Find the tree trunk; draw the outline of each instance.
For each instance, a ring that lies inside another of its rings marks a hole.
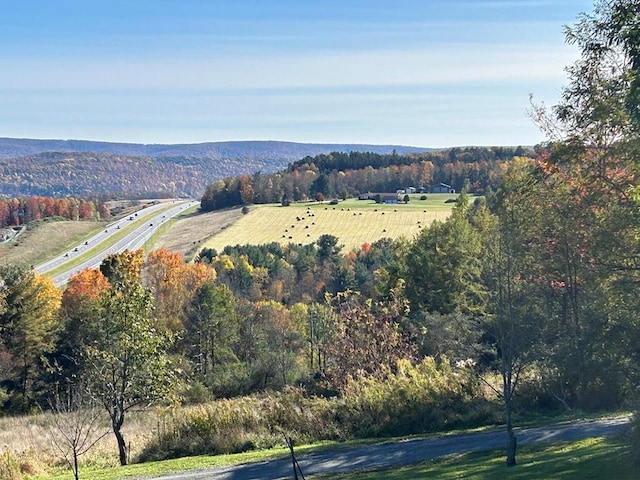
[[[119,452],[119,458],[121,466],[127,465],[127,459],[126,444],[123,436],[121,430],[124,420],[123,414],[115,413],[112,417],[112,426],[114,434],[116,438]]]
[[[517,439],[514,434],[512,429],[508,429],[507,459],[506,462],[508,467],[516,466],[516,459]]]
[[[79,473],[78,454],[77,449],[74,444],[73,451],[73,464],[74,478],[75,480],[79,480]]]
[[[505,414],[507,434],[508,439],[507,444],[507,456],[506,463],[508,467],[516,466],[516,458],[517,440],[515,435],[513,431],[512,416],[511,411],[511,403],[510,399],[505,399]]]
[[[119,454],[119,458],[121,466],[127,465],[127,459],[126,444],[123,436],[119,428],[118,430],[113,430],[116,437],[118,446]]]

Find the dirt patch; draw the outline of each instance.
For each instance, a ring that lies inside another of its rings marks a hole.
[[[9,242],[0,244],[0,265],[34,266],[60,253],[76,244],[96,231],[104,228],[105,223],[86,221],[43,221],[31,225],[26,230]]]
[[[232,209],[203,213],[196,213],[177,219],[167,231],[163,233],[153,247],[155,249],[165,248],[171,251],[180,253],[184,256],[185,260],[190,261],[206,240],[222,231],[244,215],[241,208],[236,208]]]

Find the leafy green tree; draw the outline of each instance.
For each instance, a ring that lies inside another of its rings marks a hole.
[[[232,347],[238,333],[238,321],[235,310],[235,299],[231,291],[224,285],[209,281],[202,284],[198,289],[188,309],[188,313],[185,322],[185,332],[183,342],[188,356],[194,364],[197,373],[205,382],[207,377],[215,372],[217,365],[237,361]]]
[[[341,247],[338,243],[338,238],[332,235],[328,234],[322,234],[316,242],[318,249],[317,253],[317,257],[320,262],[332,261],[336,260],[341,249]]]
[[[335,265],[332,268],[327,283],[327,289],[329,292],[334,294],[340,292],[352,289],[356,286],[356,283],[354,274],[349,267],[344,261],[337,261]]]
[[[469,220],[469,207],[466,195],[461,195],[459,200],[450,217],[445,222],[434,222],[428,229],[424,229],[409,248],[405,260],[405,271],[403,276],[406,281],[406,292],[414,312],[423,309],[431,312],[450,313],[457,311],[464,313],[473,313],[481,310],[484,302],[484,295],[479,282],[482,260],[480,254],[481,250],[480,235]]]
[[[567,42],[578,47],[582,57],[568,68],[570,81],[563,91],[563,100],[556,108],[556,114],[563,127],[573,138],[590,140],[591,145],[618,142],[631,134],[637,134],[640,126],[640,49],[640,28],[638,24],[640,5],[639,0],[596,0],[593,13],[581,15],[577,23],[565,29]]]
[[[137,255],[126,252],[110,257],[104,265],[111,281],[111,287],[101,294],[95,316],[90,321],[86,331],[93,342],[84,345],[83,353],[84,369],[84,378],[92,394],[107,411],[118,446],[120,463],[124,465],[128,463],[127,448],[122,429],[128,412],[137,407],[147,406],[158,401],[168,401],[175,380],[167,353],[171,340],[166,334],[155,329],[156,321],[153,315],[153,299],[149,290],[145,289],[140,282],[141,264]]]
[[[304,346],[303,329],[295,323],[288,309],[277,302],[267,301],[268,302],[245,303],[241,305],[238,345],[238,358],[246,364],[249,372],[249,381],[248,390],[262,390],[266,388],[281,388],[300,377],[302,369]]]
[[[330,178],[327,174],[321,173],[311,184],[309,188],[310,194],[313,196],[317,194],[321,194],[325,197],[329,196],[332,194]]]
[[[551,116],[538,109],[537,118],[550,140],[549,149],[540,153],[538,167],[546,182],[564,195],[549,211],[556,232],[547,232],[546,238],[555,243],[546,263],[546,272],[555,271],[554,287],[550,292],[560,304],[555,331],[562,340],[552,352],[563,401],[568,405],[574,400],[590,402],[602,394],[608,394],[613,402],[622,398],[625,390],[633,387],[620,378],[622,373],[630,381],[639,374],[628,360],[637,358],[636,349],[628,347],[628,338],[637,338],[637,304],[630,291],[640,278],[640,251],[637,240],[639,234],[638,181],[640,170],[640,112],[638,100],[640,96],[640,2],[636,0],[596,1],[593,13],[581,15],[575,26],[565,28],[567,41],[579,48],[580,58],[568,69],[569,83],[563,91],[562,101],[555,107]],[[604,386],[595,392],[596,385]]]
[[[521,185],[513,185],[503,182],[494,204],[495,215],[493,227],[484,232],[482,254],[482,283],[488,295],[484,315],[480,316],[485,332],[485,343],[495,351],[495,368],[499,371],[502,382],[501,387],[496,387],[490,382],[486,382],[501,399],[504,407],[507,438],[507,466],[516,466],[516,438],[513,428],[513,401],[525,369],[538,359],[540,341],[545,319],[544,311],[536,291],[535,277],[536,259],[528,250],[529,239],[527,235],[530,219],[526,205],[519,196]]]

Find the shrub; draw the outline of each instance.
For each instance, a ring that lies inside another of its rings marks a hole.
[[[423,200],[427,200],[427,196],[425,195],[421,195],[420,198],[420,200],[425,201]]]
[[[194,381],[189,384],[180,394],[183,403],[187,405],[199,404],[208,402],[212,400],[212,396],[206,385],[198,381]]]
[[[246,214],[249,213],[249,207],[245,205],[246,206],[243,206],[241,210],[242,214]]]
[[[496,416],[490,414],[494,407],[478,395],[479,386],[467,369],[453,369],[446,359],[440,362],[428,357],[418,364],[413,366],[407,359],[399,361],[395,371],[388,370],[384,378],[378,379],[371,377],[352,382],[347,386],[345,401],[352,431],[355,436],[393,436],[442,430],[479,425]]]

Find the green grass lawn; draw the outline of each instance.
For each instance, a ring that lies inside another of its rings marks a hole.
[[[522,447],[518,448],[518,466],[506,468],[504,451],[484,451],[446,457],[423,464],[381,471],[314,477],[341,480],[387,480],[440,479],[445,480],[462,478],[472,480],[489,479],[534,480],[600,479],[633,480],[640,478],[640,472],[632,463],[628,445],[617,438],[593,438],[580,441]],[[167,473],[265,460],[288,456],[285,447],[272,450],[231,455],[189,457],[159,462],[154,462],[104,469],[81,468],[81,478],[90,478],[94,480],[110,480],[158,476]],[[72,480],[70,471],[59,475],[31,477],[35,480]],[[295,450],[299,456],[322,447],[300,447]]]
[[[366,480],[461,479],[475,480],[486,479],[535,480],[587,480],[591,479],[634,480],[640,478],[640,471],[632,464],[628,446],[624,444],[618,439],[594,438],[580,441],[518,448],[517,465],[513,467],[506,467],[504,451],[478,452],[448,457],[420,465],[384,471],[338,475],[331,475],[329,478],[343,480]]]
[[[244,463],[263,461],[272,459],[288,457],[289,449],[284,447],[235,454],[210,456],[206,455],[173,459],[161,461],[148,462],[108,468],[88,467],[80,469],[80,478],[95,480],[117,480],[135,478],[153,477],[171,473],[222,466],[236,465]],[[31,477],[31,480],[73,480],[73,475],[70,470],[60,468],[59,473],[53,473]],[[327,448],[336,448],[335,441],[296,447],[296,454],[300,455]],[[339,445],[346,448],[351,444],[347,442]]]

